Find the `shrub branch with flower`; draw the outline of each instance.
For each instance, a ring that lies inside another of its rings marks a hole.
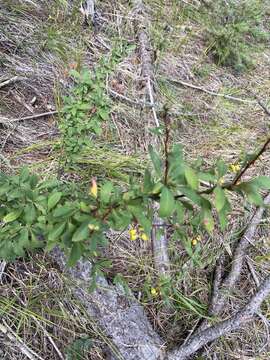
[[[229,192],[235,192],[243,196],[250,204],[263,205],[261,190],[270,189],[270,177],[260,176],[242,182],[243,175],[266,149],[270,139],[269,138],[256,154],[246,156],[239,169],[234,168],[235,175],[232,180],[226,180],[232,176],[223,160],[217,160],[213,167],[205,169],[204,165],[200,160],[190,165],[185,159],[181,145],[176,144],[171,147],[167,143],[163,154],[149,147],[150,162],[142,179],[131,177],[128,186],[124,189],[108,181],[99,183],[93,178],[88,193],[77,190],[75,184],[65,185],[56,180],[42,181],[26,168],[22,169],[19,175],[0,175],[0,198],[1,202],[0,213],[1,222],[0,231],[0,258],[12,260],[25,255],[27,251],[44,248],[47,252],[58,246],[69,255],[68,265],[73,266],[82,257],[90,257],[96,265],[96,272],[100,271],[98,264],[102,262],[102,248],[107,245],[106,231],[112,229],[122,231],[129,230],[130,240],[142,239],[147,241],[150,237],[154,216],[153,201],[159,204],[159,216],[170,229],[171,239],[180,239],[184,245],[189,256],[193,258],[195,252],[194,247],[200,242],[203,232],[213,233],[216,223],[216,213],[222,231],[226,227],[231,208]],[[195,235],[191,243],[189,235],[191,228]],[[162,233],[164,226],[158,231]]]

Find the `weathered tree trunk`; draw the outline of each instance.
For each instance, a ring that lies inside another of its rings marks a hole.
[[[57,248],[52,253],[53,258],[59,266],[61,270],[68,274],[74,285],[71,290],[76,298],[79,299],[86,309],[88,314],[94,319],[104,332],[105,336],[112,345],[108,345],[108,358],[111,360],[163,360],[163,345],[162,341],[152,327],[142,307],[131,294],[127,296],[121,287],[109,285],[106,280],[102,278],[98,279],[97,284],[98,288],[90,294],[89,290],[91,275],[91,262],[80,260],[75,268],[66,268],[66,260],[62,251]]]

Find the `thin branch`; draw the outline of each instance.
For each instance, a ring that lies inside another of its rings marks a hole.
[[[120,94],[109,88],[108,87],[108,92],[111,97],[112,95],[112,97],[123,101],[134,106],[140,107],[141,108],[145,108],[147,107],[152,108],[152,107],[151,103],[147,102],[145,102],[138,100],[134,100],[124,95]]]
[[[6,261],[2,260],[0,263],[0,283],[2,283],[2,279],[7,263]]]
[[[234,187],[240,180],[250,167],[252,167],[255,163],[268,148],[268,146],[270,143],[270,137],[268,137],[258,152],[244,165],[240,171],[234,178],[231,182],[226,183],[221,186],[223,189],[232,190],[233,190]],[[217,186],[218,185],[215,185],[205,190],[199,191],[198,194],[201,195],[206,194],[210,194],[214,191]],[[184,195],[179,195],[175,198],[179,198],[184,197]]]
[[[169,354],[168,360],[184,360],[193,354],[208,343],[213,341],[219,338],[240,327],[247,322],[251,320],[255,316],[259,309],[262,303],[270,293],[270,274],[263,283],[257,292],[250,300],[245,307],[241,310],[235,315],[228,319],[210,327],[193,337],[184,345]]]
[[[180,80],[177,80],[169,78],[167,80],[172,83],[179,85],[185,86],[190,88],[195,89],[199,91],[204,92],[210,95],[220,97],[226,98],[226,99],[239,102],[246,103],[255,103],[255,101],[253,100],[249,100],[240,98],[225,94],[219,93],[217,93],[199,86],[194,85]]]
[[[0,82],[0,89],[6,86],[22,80],[26,80],[25,79],[24,77],[17,76],[15,76],[11,78],[2,82],[1,84]]]
[[[267,149],[267,148],[270,143],[270,137],[268,137],[265,142],[261,148],[254,157],[252,157],[235,177],[231,183],[225,188],[230,189],[231,189],[236,185],[246,172],[259,158]]]
[[[229,273],[221,284],[221,270],[222,262],[217,264],[215,280],[214,281],[213,293],[211,299],[208,312],[209,316],[218,316],[223,309],[225,305],[228,295],[230,294],[239,278],[240,277],[246,255],[247,249],[255,235],[257,228],[261,221],[265,208],[266,207],[259,207],[255,213],[250,221],[248,226],[240,240],[234,252],[231,268]],[[208,320],[204,319],[194,333],[193,336],[195,336],[202,331],[206,329],[209,325]],[[270,194],[265,197],[264,202],[265,206],[270,204]]]
[[[38,354],[28,347],[18,335],[2,320],[2,324],[0,324],[0,332],[1,332],[23,353],[28,359],[33,360],[43,360],[43,358],[38,355]]]
[[[34,114],[29,116],[19,118],[9,119],[1,119],[0,117],[0,124],[11,123],[21,121],[31,120],[36,119],[41,117],[45,117],[53,115],[58,114],[58,111],[51,111],[49,112],[42,113],[38,114]]]
[[[139,15],[139,19],[136,22],[140,52],[141,68],[141,84],[145,91],[145,96],[150,102],[154,120],[156,126],[159,127],[160,123],[157,117],[156,109],[155,108],[153,83],[154,75],[152,60],[152,51],[147,29],[149,29],[149,19],[146,8],[142,0],[133,0],[134,12]],[[154,223],[159,225],[152,225],[151,238],[155,268],[159,275],[169,275],[170,263],[168,252],[168,247],[167,230],[165,226],[163,235],[158,234],[158,229],[164,225],[164,221],[158,217],[158,206],[154,201]],[[165,147],[165,153],[167,151],[166,159],[168,156],[168,148],[167,148],[169,137],[165,143],[167,143]],[[165,170],[165,182],[166,180],[168,171]],[[167,118],[167,114],[163,119]],[[166,167],[168,168],[168,163]]]
[[[151,84],[151,80],[149,76],[148,75],[147,81],[147,85],[149,96],[149,98],[153,115],[156,126],[158,127],[160,126],[159,121],[157,117],[157,115],[156,113],[154,100],[152,87]]]

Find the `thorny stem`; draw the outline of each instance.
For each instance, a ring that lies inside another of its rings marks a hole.
[[[234,186],[235,186],[245,173],[258,159],[266,150],[270,142],[270,138],[269,136],[261,148],[258,152],[242,169],[235,177],[230,185],[231,186],[226,189],[230,189]]]

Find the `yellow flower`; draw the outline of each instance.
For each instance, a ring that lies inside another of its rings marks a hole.
[[[90,224],[89,223],[88,228],[92,231],[96,231],[100,229],[98,225]]]
[[[92,183],[90,188],[89,193],[91,195],[95,198],[97,198],[98,189],[97,187],[97,183],[95,179],[92,179]]]
[[[145,241],[149,240],[149,236],[148,238],[147,234],[143,233],[141,235],[141,239]]]
[[[223,177],[221,178],[220,178],[218,182],[220,184],[218,185],[223,185],[224,183],[225,182]]]
[[[158,295],[158,291],[154,288],[152,286],[151,290],[151,294],[154,298],[155,297]]]
[[[199,234],[196,238],[196,239],[199,243],[202,239],[200,235]]]
[[[230,167],[231,172],[236,173],[241,169],[241,166],[238,164],[230,164],[229,169]]]
[[[196,246],[198,242],[197,239],[192,239],[191,244],[194,246]]]
[[[138,236],[136,229],[130,229],[129,232],[131,242],[132,241],[136,240]]]

